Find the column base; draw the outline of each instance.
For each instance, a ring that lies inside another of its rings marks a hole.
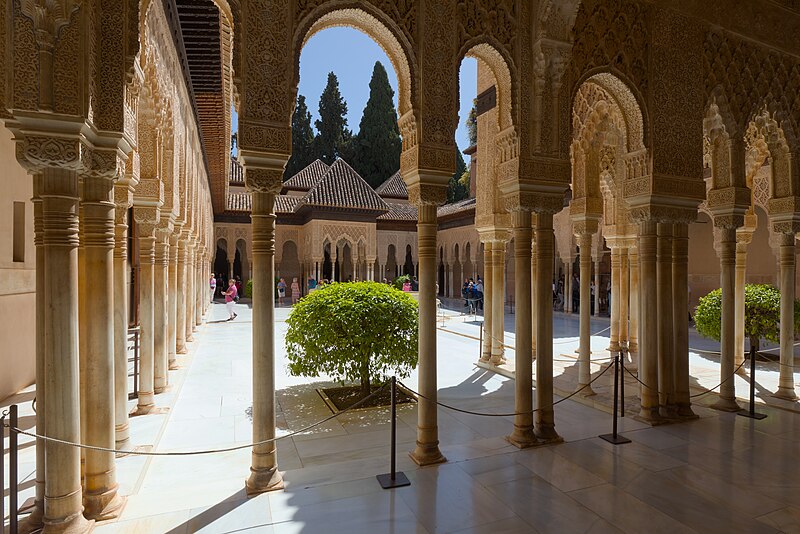
[[[710,408],[721,411],[730,412],[739,412],[742,408],[738,404],[735,399],[727,399],[720,397],[716,402],[710,405]]]
[[[410,458],[419,466],[424,466],[433,465],[446,462],[447,460],[442,454],[438,447],[438,441],[432,444],[423,444],[417,441],[417,445],[414,451],[409,453]]]
[[[100,521],[114,519],[120,516],[126,503],[126,499],[118,494],[118,485],[111,490],[98,494],[85,493],[83,500],[85,518]]]
[[[44,518],[44,526],[41,532],[44,534],[82,534],[91,532],[94,529],[95,520],[87,520],[82,513],[77,513],[61,521]]]
[[[773,394],[773,397],[791,401],[794,401],[798,399],[798,397],[794,389],[791,389],[787,387],[783,387],[779,386],[778,390]]]
[[[252,496],[267,492],[284,489],[284,482],[281,474],[276,467],[259,469],[251,467],[250,469],[251,473],[245,483],[247,495]]]
[[[36,501],[32,512],[25,518],[19,522],[18,529],[20,534],[30,534],[41,531],[44,525],[43,516],[43,501]]]
[[[519,427],[515,426],[513,433],[505,438],[510,444],[520,449],[524,449],[543,445],[536,437],[532,427]]]

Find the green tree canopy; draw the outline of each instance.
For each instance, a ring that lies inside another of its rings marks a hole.
[[[348,152],[352,134],[347,127],[347,105],[339,90],[338,77],[332,71],[328,75],[327,84],[321,95],[319,103],[319,113],[320,119],[314,122],[318,133],[314,140],[314,149],[315,157],[330,165],[339,157],[344,157]]]
[[[286,181],[315,160],[315,156],[313,151],[314,133],[311,122],[311,115],[307,107],[305,98],[302,94],[298,94],[296,106],[292,120],[292,154],[286,166],[283,178]]]
[[[745,289],[745,336],[750,339],[751,346],[758,348],[760,339],[765,339],[778,344],[780,336],[780,291],[773,286],[764,284],[746,284]],[[703,336],[719,341],[721,337],[721,317],[722,295],[721,289],[716,289],[700,299],[694,318],[697,331]],[[795,301],[794,308],[794,321],[796,330],[800,319],[800,301]]]
[[[352,166],[374,189],[396,172],[400,165],[400,156],[402,145],[397,122],[397,114],[394,104],[394,92],[389,83],[387,72],[381,62],[375,62],[370,85],[370,95],[362,116],[358,133],[354,139]]]
[[[392,374],[406,378],[417,363],[418,325],[418,304],[412,297],[387,285],[374,282],[337,283],[324,286],[301,299],[292,310],[287,320],[288,330],[285,339],[290,375],[316,377],[324,374],[340,381],[360,381],[363,395],[369,395],[372,381],[382,381]]]
[[[463,200],[469,198],[469,172],[467,168],[463,157],[459,149],[456,146],[456,169],[448,184],[447,197],[447,203],[451,203]],[[463,178],[466,173],[466,179]]]

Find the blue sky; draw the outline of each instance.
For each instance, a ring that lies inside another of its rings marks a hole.
[[[363,110],[369,97],[369,83],[375,61],[380,61],[387,70],[390,83],[395,92],[395,105],[397,105],[397,76],[386,54],[370,37],[352,28],[330,28],[316,34],[306,44],[301,54],[300,63],[300,79],[298,91],[306,97],[307,104],[312,115],[312,122],[318,118],[318,104],[320,96],[327,82],[327,73],[333,71],[338,77],[341,92],[348,106],[348,127],[357,133]],[[460,101],[459,125],[456,135],[456,141],[461,151],[468,147],[468,137],[464,123],[476,94],[477,62],[473,59],[467,58],[462,63],[460,77],[461,96]]]

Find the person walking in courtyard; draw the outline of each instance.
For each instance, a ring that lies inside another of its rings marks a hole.
[[[278,306],[283,306],[283,300],[285,296],[287,285],[284,279],[280,278],[277,284],[277,302]]]
[[[300,297],[300,288],[297,277],[294,277],[291,286],[291,293],[292,305],[295,305],[298,301]]]
[[[212,274],[211,272],[210,281],[209,279],[210,289],[210,302],[213,303],[215,294],[216,292],[217,282],[213,272]]]
[[[235,312],[235,304],[238,297],[238,291],[235,282],[232,277],[229,281],[229,285],[228,289],[224,292],[226,305],[227,310],[229,314],[229,321],[234,319],[238,316]]]

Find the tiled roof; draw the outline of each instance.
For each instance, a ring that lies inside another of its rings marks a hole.
[[[408,191],[399,171],[398,171],[389,178],[382,184],[376,188],[376,192],[383,198],[391,198],[408,199]]]
[[[244,171],[243,167],[239,162],[232,158],[231,157],[230,164],[230,177],[229,182],[231,185],[235,185],[244,186],[245,184],[244,175]]]
[[[312,189],[323,177],[330,167],[319,159],[313,162],[283,183],[284,188],[293,190],[308,191]]]
[[[238,193],[229,193],[227,200],[227,211],[250,212],[252,208],[252,200],[250,194],[246,192],[240,192]]]
[[[467,199],[442,206],[437,211],[437,216],[440,217],[451,215],[463,212],[467,212],[475,209],[476,198]]]
[[[287,195],[278,195],[275,200],[275,213],[293,213],[298,204],[302,197],[291,196]]]
[[[301,205],[336,208],[345,208],[378,211],[388,211],[390,206],[374,191],[364,179],[343,160],[337,159],[325,174],[300,202]]]
[[[379,216],[377,220],[402,221],[417,221],[418,215],[418,211],[416,206],[411,204],[405,204],[388,202],[389,210],[388,212]]]

